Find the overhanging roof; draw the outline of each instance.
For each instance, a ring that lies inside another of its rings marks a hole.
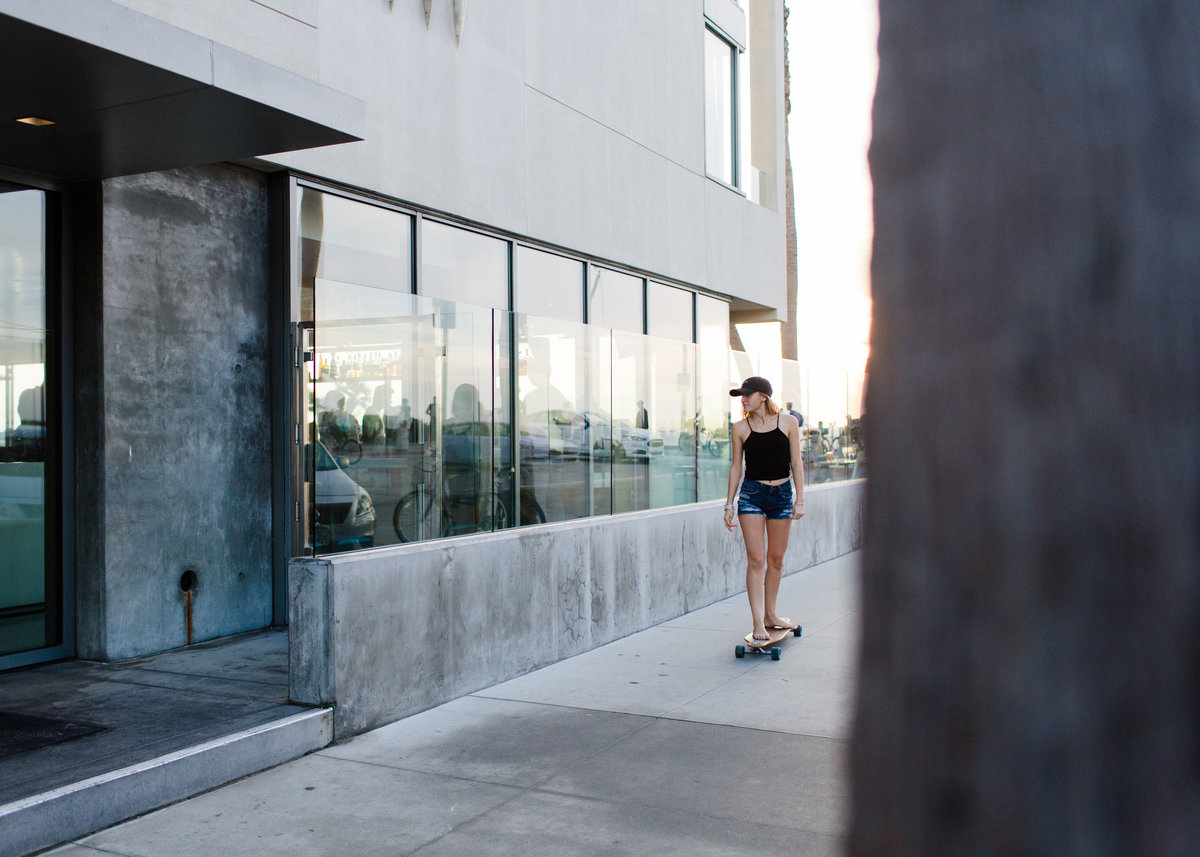
[[[363,101],[197,35],[106,0],[0,0],[0,166],[73,180],[100,178],[250,157],[359,140],[365,122]],[[14,120],[29,116],[52,120],[55,124],[37,128]]]

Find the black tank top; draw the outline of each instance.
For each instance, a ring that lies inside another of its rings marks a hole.
[[[770,481],[786,478],[790,475],[790,443],[787,435],[779,427],[779,418],[777,414],[777,424],[774,430],[759,432],[751,430],[743,445],[745,460],[745,478],[756,481]]]

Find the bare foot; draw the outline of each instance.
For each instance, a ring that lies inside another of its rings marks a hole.
[[[782,630],[794,630],[799,626],[786,617],[777,617],[773,619],[769,618],[765,621],[765,627],[769,629]]]

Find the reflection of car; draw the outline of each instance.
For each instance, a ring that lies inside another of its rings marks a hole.
[[[587,431],[589,427],[580,413],[567,409],[557,409],[531,414],[521,425],[523,451],[527,449],[532,457],[577,457],[586,450]],[[530,442],[526,448],[526,439]]]
[[[367,491],[344,472],[323,444],[317,443],[314,448],[316,495],[316,518],[314,530],[314,551],[333,552],[373,546],[376,516],[371,498]]]
[[[633,427],[627,420],[617,420],[615,426],[609,415],[601,411],[558,409],[531,415],[527,421],[530,426],[548,428],[550,454],[579,455],[589,451],[597,457],[636,458],[646,459],[663,453],[663,442],[661,438],[653,436],[649,430]]]
[[[690,430],[669,429],[659,432],[663,440],[664,449],[691,455],[695,452],[695,440],[694,435]]]
[[[550,456],[550,442],[548,434],[544,429],[534,426],[522,426],[520,433],[520,456],[522,461],[533,459],[544,459]]]
[[[663,439],[652,434],[649,430],[634,427],[624,420],[617,420],[614,429],[615,439],[613,445],[614,454],[618,457],[637,458],[649,459],[650,457],[663,454],[664,448]]]

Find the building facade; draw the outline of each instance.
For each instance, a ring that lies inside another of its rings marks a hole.
[[[519,4],[448,0],[230,0],[201,4],[165,0],[0,0],[3,125],[0,138],[0,519],[6,556],[0,563],[0,669],[68,656],[115,661],[288,621],[290,560],[364,552],[403,571],[408,544],[472,535],[476,541],[543,524],[598,527],[627,513],[690,506],[724,496],[728,458],[730,321],[778,320],[786,305],[783,188],[783,13],[781,0],[528,0]]]

